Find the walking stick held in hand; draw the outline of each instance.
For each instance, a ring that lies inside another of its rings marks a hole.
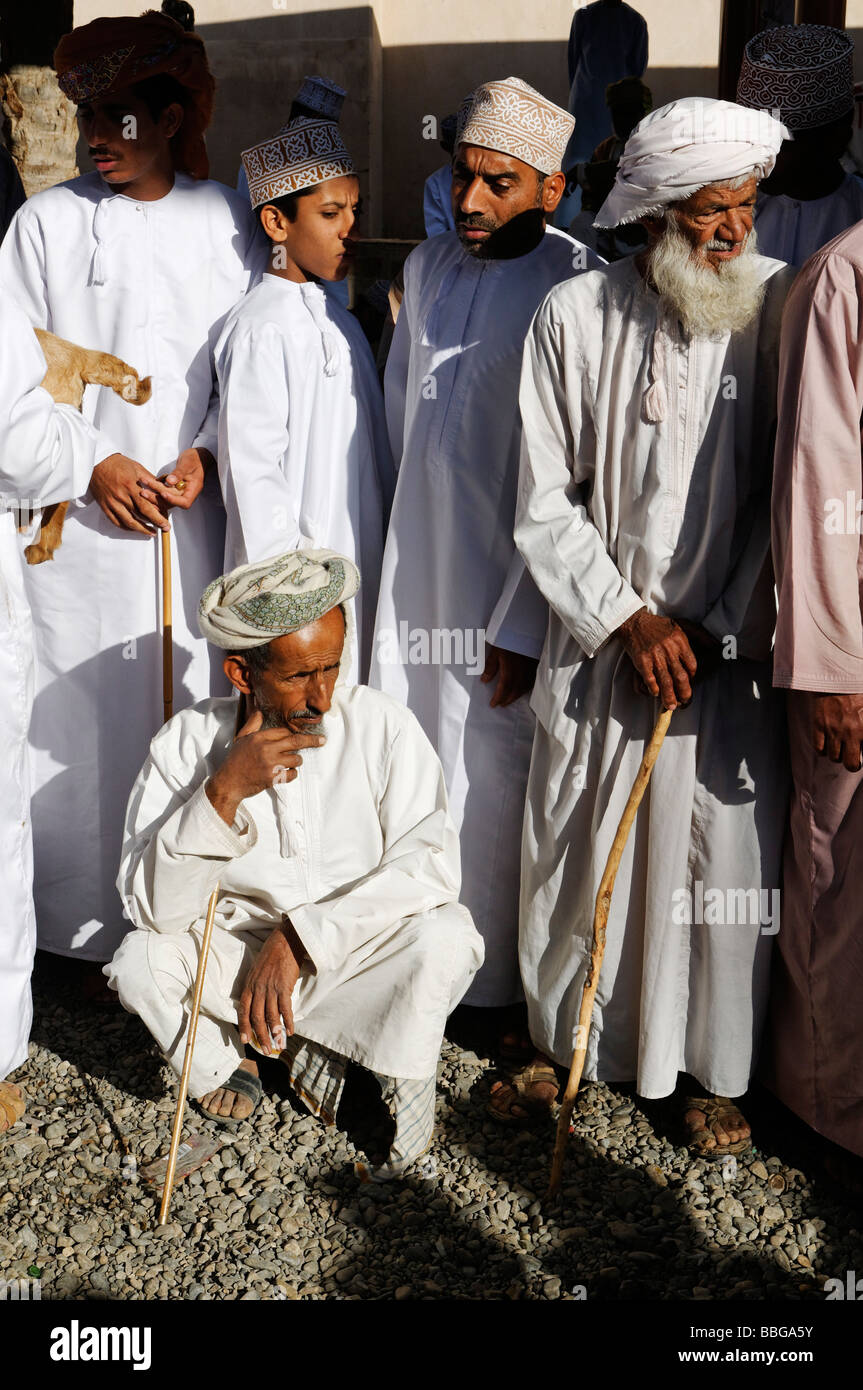
[[[172,625],[172,574],[170,530],[166,529],[161,532],[162,586],[162,643],[163,665],[163,703],[164,723],[169,720],[173,713],[173,648]]]
[[[184,1115],[185,1106],[206,968],[219,892],[218,882],[210,896],[194,988],[183,1066],[164,1183],[161,1205],[157,1225],[166,1225],[171,1200]]]
[[[163,664],[163,722],[167,722],[173,715],[173,664],[171,536],[169,528],[161,531],[162,589],[162,642]],[[182,479],[175,484],[176,492],[184,492],[187,483]]]
[[[582,996],[574,1051],[558,1120],[550,1181],[547,1195],[549,1199],[556,1196],[560,1186],[571,1117],[583,1071],[595,997],[606,943],[606,930],[615,878],[626,842],[669,725],[673,710],[668,708],[660,713],[631,790],[614,838],[597,894],[594,917],[591,956]]]

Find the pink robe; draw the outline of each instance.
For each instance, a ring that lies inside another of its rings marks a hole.
[[[804,265],[789,296],[783,321],[773,505],[773,544],[779,603],[773,684],[789,688],[788,709],[794,791],[785,857],[783,904],[764,1064],[766,1081],[780,1099],[818,1132],[856,1154],[863,1155],[863,898],[855,868],[863,851],[863,777],[815,753],[812,740],[813,693],[863,693],[862,517],[861,413],[863,409],[863,221],[829,242]]]

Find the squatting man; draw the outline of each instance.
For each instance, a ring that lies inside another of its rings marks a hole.
[[[396,1125],[389,1158],[376,1175],[396,1176],[430,1145],[433,1129],[436,1067],[446,1021],[482,962],[482,942],[466,909],[458,904],[460,877],[458,836],[448,813],[441,765],[412,713],[386,695],[339,680],[340,663],[349,664],[347,605],[359,587],[359,573],[350,560],[331,551],[308,550],[243,566],[208,585],[199,606],[199,625],[206,638],[226,651],[224,670],[239,696],[207,699],[178,714],[157,735],[130,797],[118,885],[135,926],[104,971],[125,1008],[140,1015],[175,1072],[181,1068],[206,903],[217,882],[220,888],[189,1088],[205,1115],[232,1128],[251,1115],[263,1092],[256,1061],[244,1059],[245,1044],[283,1059],[296,1093],[328,1124],[334,1119],[349,1059],[375,1074]]]

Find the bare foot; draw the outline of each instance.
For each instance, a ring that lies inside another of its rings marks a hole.
[[[225,1085],[210,1092],[200,1098],[198,1102],[202,1110],[214,1116],[243,1120],[250,1116],[255,1107],[256,1102],[249,1097],[232,1090]],[[239,1063],[237,1070],[243,1071],[254,1077],[258,1077],[258,1065],[252,1060],[244,1060]]]
[[[734,1102],[726,1097],[689,1098],[683,1118],[688,1132],[688,1147],[693,1154],[708,1157],[717,1150],[733,1150],[738,1146],[745,1146],[751,1138],[750,1126]]]
[[[492,1086],[488,1109],[495,1118],[505,1123],[524,1124],[535,1118],[549,1114],[557,1098],[559,1088],[553,1065],[542,1053],[536,1053],[531,1064],[514,1073],[510,1082],[495,1082]]]

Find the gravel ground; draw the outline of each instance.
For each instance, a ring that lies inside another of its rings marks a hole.
[[[460,1010],[441,1055],[436,1141],[422,1172],[387,1186],[357,1183],[352,1161],[387,1147],[387,1121],[375,1083],[357,1068],[350,1074],[337,1129],[326,1130],[293,1100],[277,1063],[264,1064],[265,1095],[252,1124],[230,1134],[195,1115],[188,1126],[221,1139],[217,1155],[176,1189],[170,1225],[153,1229],[159,1194],[138,1180],[136,1166],[167,1151],[176,1088],[136,1017],[83,1003],[73,966],[44,957],[34,980],[35,1018],[30,1059],[17,1075],[30,1101],[25,1119],[0,1138],[0,1273],[8,1279],[40,1275],[42,1299],[574,1299],[823,1299],[823,1280],[863,1266],[859,1209],[816,1172],[812,1138],[762,1093],[751,1097],[747,1111],[760,1147],[724,1182],[717,1165],[694,1160],[678,1145],[670,1103],[642,1103],[619,1087],[587,1085],[580,1101],[560,1199],[544,1204],[554,1127],[530,1131],[500,1126],[484,1110],[492,1076],[488,1019]]]

